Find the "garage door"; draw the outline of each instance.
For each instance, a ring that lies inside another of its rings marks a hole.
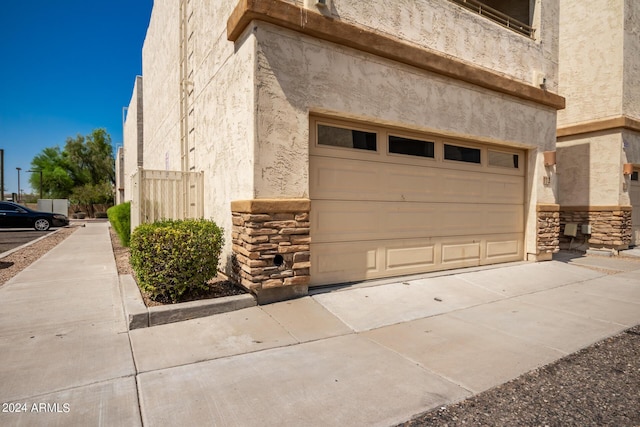
[[[640,245],[640,188],[639,171],[637,170],[631,175],[630,196],[632,208],[632,245],[636,246]]]
[[[355,124],[318,118],[311,121],[310,173],[311,223],[311,285],[319,285],[387,277],[519,260],[523,260],[525,156],[523,151],[446,139],[388,128]]]

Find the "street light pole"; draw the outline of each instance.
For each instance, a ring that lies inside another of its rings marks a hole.
[[[43,199],[43,189],[42,185],[43,181],[43,171],[41,170],[29,170],[26,172],[35,173],[39,173],[40,175],[40,182],[39,180],[40,185],[39,190],[40,188],[40,199]]]
[[[19,204],[21,200],[20,189],[20,173],[21,169],[20,167],[16,167],[16,169],[18,172],[18,202]]]

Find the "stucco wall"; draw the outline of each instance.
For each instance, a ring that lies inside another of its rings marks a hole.
[[[192,135],[194,149],[194,168],[205,173],[204,212],[205,218],[212,218],[227,231],[227,240],[224,252],[224,259],[231,252],[231,227],[230,201],[255,198],[253,186],[255,127],[255,88],[255,39],[249,30],[235,45],[226,39],[226,20],[235,6],[236,1],[224,1],[192,0],[190,4],[196,12],[189,25],[194,33],[191,41],[194,51],[192,58],[194,90],[192,97],[193,107],[192,123],[196,129]]]
[[[623,67],[623,27],[624,0],[594,0],[587,2],[571,0],[560,0],[560,44],[559,55],[560,61],[559,76],[560,82],[559,93],[566,98],[566,109],[558,112],[558,123],[560,127],[592,120],[622,115]]]
[[[624,114],[635,118],[640,119],[640,2],[636,0],[625,0],[624,41],[624,75],[623,98],[623,106]]]
[[[541,72],[547,76],[548,87],[552,91],[557,90],[558,26],[558,0],[535,0],[533,26],[536,30],[535,39],[530,39],[505,28],[488,19],[451,2],[439,0],[373,0],[367,1],[331,0],[331,14],[336,19],[368,28],[374,31],[390,35],[424,47],[509,76],[518,80],[529,83],[533,82],[535,72]],[[304,4],[304,0],[298,0],[298,4]]]
[[[624,162],[627,163],[632,163],[636,165],[640,165],[640,132],[636,132],[629,130],[623,130],[622,134],[623,136],[623,142],[625,155]]]
[[[226,22],[237,2],[233,0],[191,0],[188,4],[187,44],[189,81],[188,117],[189,139],[189,165],[191,170],[204,171],[204,217],[213,219],[228,232],[222,258],[222,267],[231,251],[231,224],[230,201],[254,198],[253,184],[254,126],[254,95],[255,41],[250,32],[235,44],[227,41]],[[144,167],[148,169],[181,170],[180,127],[180,2],[172,0],[156,0],[143,50],[145,137]]]
[[[568,138],[557,144],[557,160],[560,167],[558,174],[558,187],[560,204],[564,206],[612,206],[624,204],[625,193],[622,187],[623,182],[621,161],[622,151],[622,138],[620,133],[616,132],[609,133],[601,132],[581,138]]]
[[[124,146],[119,146],[116,151],[115,162],[115,194],[116,204],[124,203]]]
[[[595,0],[588,2],[561,0],[560,27],[560,94],[566,97],[567,108],[558,113],[558,123],[560,127],[625,115],[634,118],[640,117],[640,26],[640,3],[634,0]],[[622,163],[640,163],[640,136],[637,132],[626,129],[615,129],[604,132],[585,134],[562,138],[558,140],[559,190],[561,204],[569,206],[604,206],[629,204],[629,194],[624,185],[625,179],[622,175]]]
[[[143,101],[144,119],[144,165],[145,169],[174,170],[180,170],[180,131],[179,104],[180,100],[179,35],[179,2],[170,0],[155,0],[148,29],[142,51],[142,66],[145,90]]]
[[[541,152],[555,148],[556,114],[554,110],[493,92],[356,51],[324,42],[267,24],[256,23],[252,29],[258,42],[257,145],[255,189],[257,197],[308,197],[309,179],[308,174],[309,112],[317,112],[419,130],[489,142],[511,145],[530,149],[528,171],[531,194],[527,235],[535,235],[535,203],[556,203],[553,186],[545,187],[542,182],[543,166]]]
[[[136,170],[139,165],[142,165],[143,155],[143,106],[142,77],[137,75],[134,85],[132,96],[128,107],[125,121],[123,126],[124,166],[124,170],[122,183],[124,188],[125,193],[123,202],[131,200],[131,176]]]

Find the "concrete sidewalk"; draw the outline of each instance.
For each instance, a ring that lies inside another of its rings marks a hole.
[[[0,425],[242,425],[393,425],[432,408],[464,399],[640,323],[640,259],[565,256],[562,260],[534,264],[524,263],[444,276],[415,278],[375,286],[344,288],[291,301],[126,332],[112,253],[105,224],[89,224],[0,289],[0,394],[2,402],[27,402],[28,414],[0,413]],[[30,413],[33,403],[60,404],[62,413]]]
[[[118,277],[106,223],[80,228],[56,247],[0,288],[0,401],[3,405],[0,415],[0,425],[12,426],[25,425],[140,425],[140,420],[134,366],[118,288]]]

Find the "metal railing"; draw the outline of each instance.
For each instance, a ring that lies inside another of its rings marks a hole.
[[[485,17],[511,30],[531,38],[534,38],[535,29],[528,25],[507,15],[476,0],[448,0]]]

